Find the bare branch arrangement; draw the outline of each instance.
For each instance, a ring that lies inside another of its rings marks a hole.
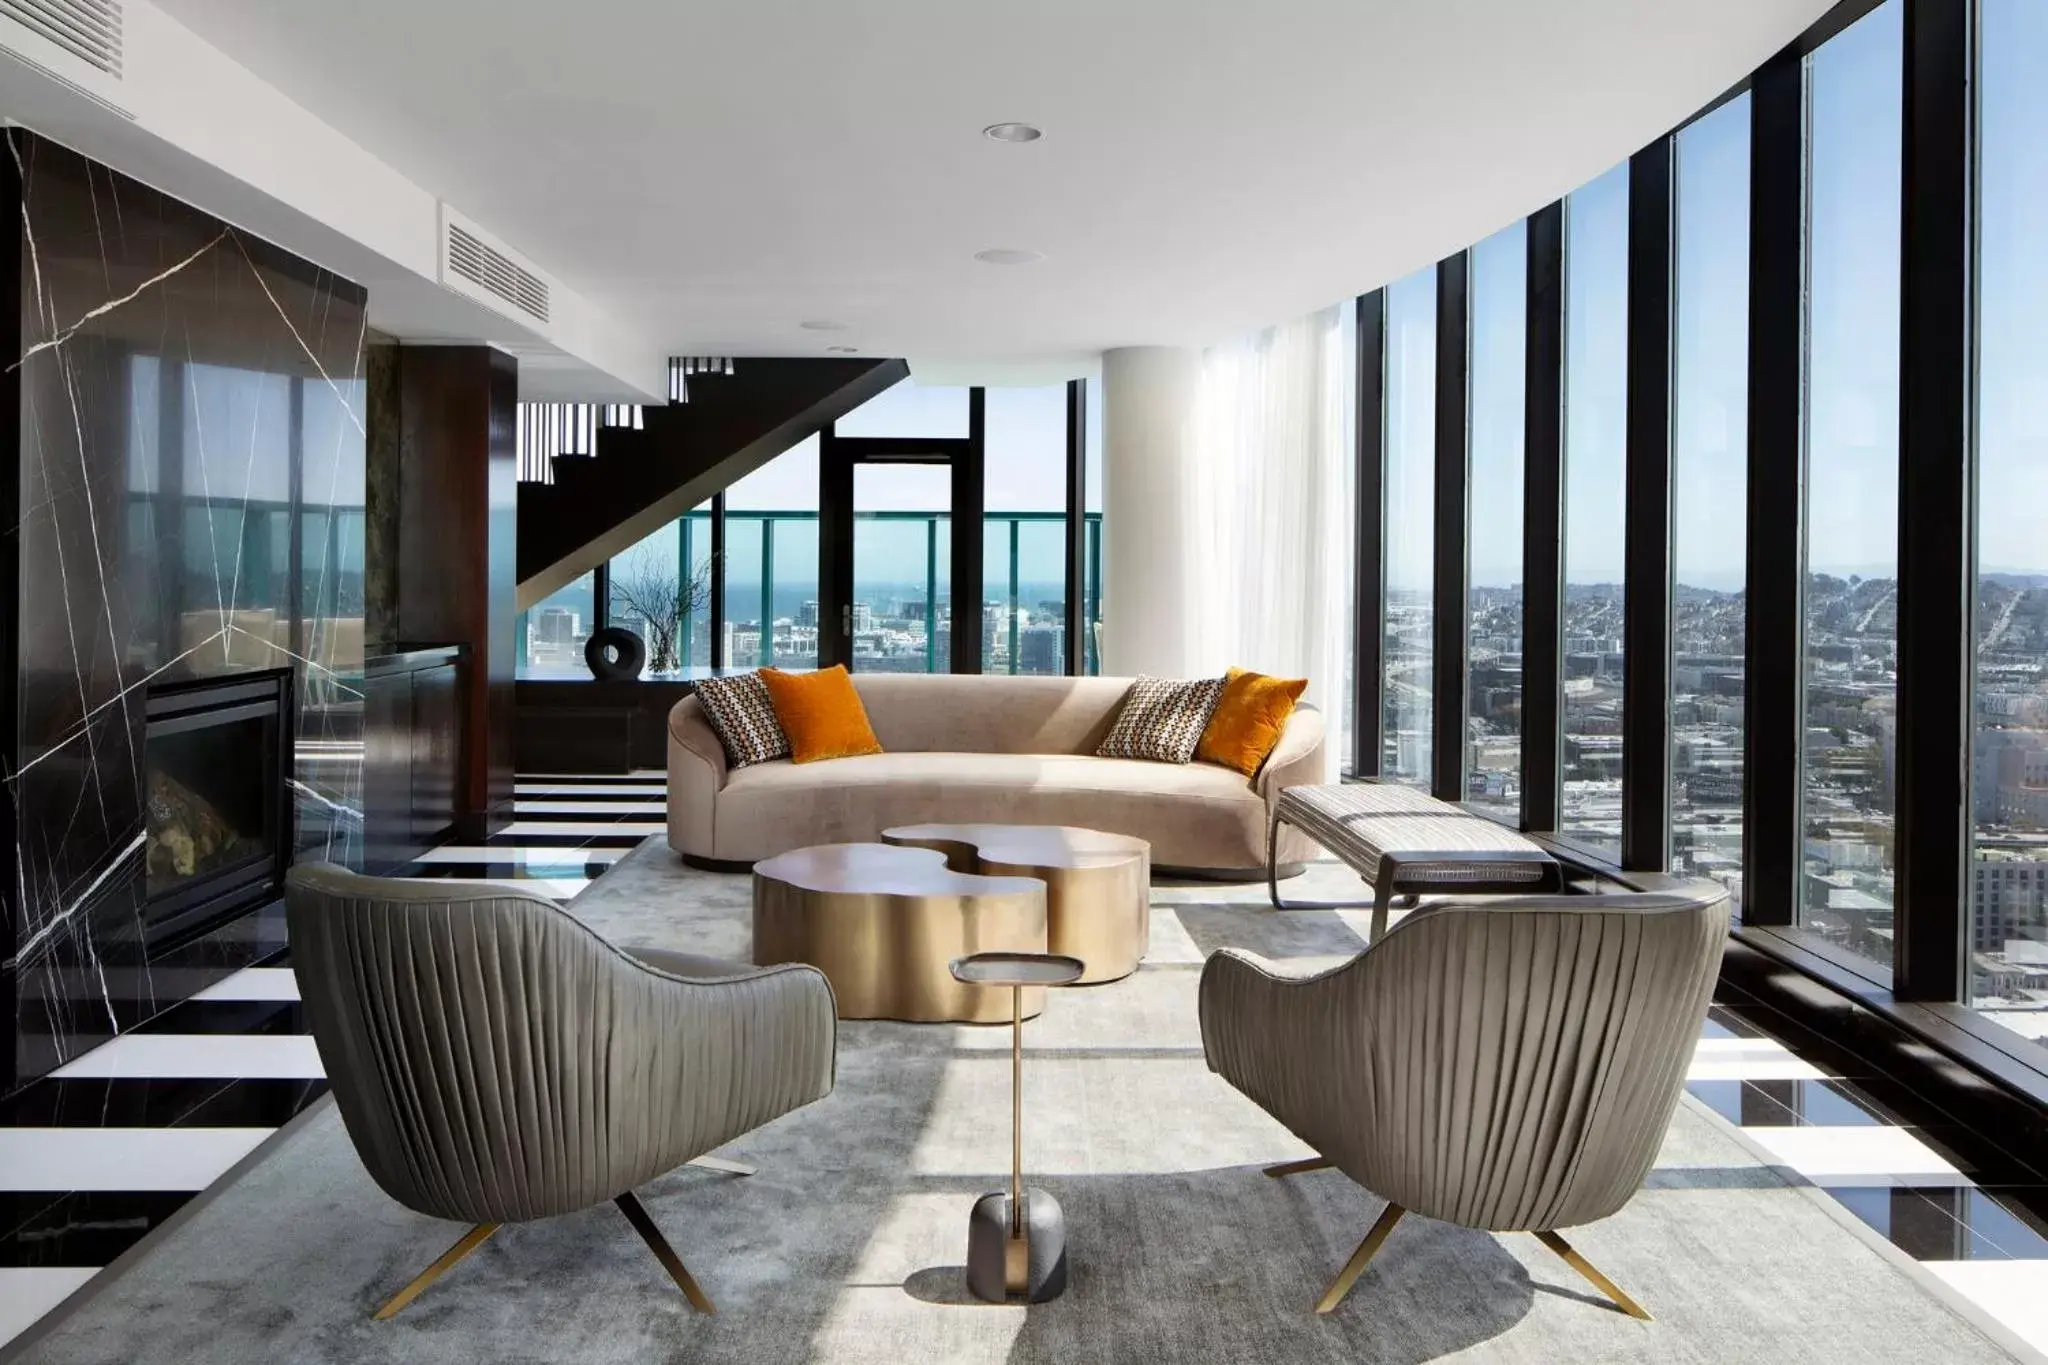
[[[684,581],[678,565],[652,548],[642,546],[613,561],[610,579],[612,623],[640,630],[647,644],[650,674],[674,673],[681,663],[680,652],[688,643],[678,638],[683,623],[708,607],[713,567],[708,558]]]

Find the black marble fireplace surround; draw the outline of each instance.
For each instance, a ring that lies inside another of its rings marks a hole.
[[[0,287],[13,293],[0,315],[12,361],[0,377],[0,426],[14,434],[0,481],[0,523],[17,529],[0,546],[0,878],[7,901],[0,946],[0,1093],[276,950],[274,909],[201,934],[149,935],[146,729],[150,698],[197,680],[285,675],[291,709],[286,856],[361,862],[365,291],[353,284],[42,138],[10,129],[0,191],[13,231],[0,234]]]

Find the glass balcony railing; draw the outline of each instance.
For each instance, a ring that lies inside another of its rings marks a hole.
[[[519,677],[587,677],[581,646],[598,624],[624,625],[651,641],[668,625],[674,662],[646,676],[688,676],[713,665],[711,593],[722,592],[725,666],[807,669],[817,664],[820,610],[818,514],[813,511],[727,510],[722,573],[712,573],[712,514],[705,508],[678,519],[672,539],[664,532],[612,562],[604,621],[599,622],[595,580],[587,575],[518,618]],[[952,517],[929,511],[868,511],[855,513],[855,578],[851,619],[855,671],[950,672],[953,585],[950,580]],[[983,518],[982,670],[1016,674],[1059,674],[1065,671],[1065,516],[1064,512],[990,512]],[[1085,566],[1082,609],[1086,671],[1099,672],[1095,626],[1100,620],[1101,513],[1090,512],[1084,520]],[[648,614],[665,612],[671,596],[676,604],[673,622],[647,620]]]

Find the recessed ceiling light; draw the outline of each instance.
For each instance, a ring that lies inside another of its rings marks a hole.
[[[1035,141],[1043,137],[1043,130],[1029,123],[1015,122],[1000,122],[983,128],[983,136],[994,141],[1009,143],[1026,143]]]
[[[991,248],[974,253],[975,259],[988,264],[1010,266],[1027,264],[1045,260],[1044,253],[1026,249],[1004,248]]]
[[[829,353],[840,354],[854,354],[858,352],[858,348],[853,346],[843,345],[833,345],[825,348]]]
[[[806,320],[799,323],[801,329],[815,331],[835,331],[846,330],[848,324],[832,320]]]

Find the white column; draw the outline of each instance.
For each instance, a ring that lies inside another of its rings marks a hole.
[[[1200,548],[1192,544],[1194,521],[1186,478],[1194,467],[1195,412],[1201,364],[1201,351],[1189,348],[1135,347],[1106,351],[1102,357],[1103,461],[1102,673],[1109,675],[1187,676],[1192,663],[1191,615],[1200,605],[1187,600],[1195,585],[1185,567]]]

